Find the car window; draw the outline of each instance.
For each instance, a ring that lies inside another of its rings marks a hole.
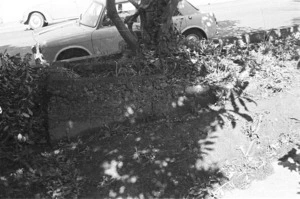
[[[110,18],[107,16],[107,10],[105,9],[104,15],[102,23],[103,26],[113,26],[114,25]]]
[[[197,13],[199,10],[189,2],[187,1],[181,1],[178,9],[179,13],[184,16],[185,15],[189,15]]]
[[[178,8],[177,8],[173,15],[174,16],[182,16],[182,14],[180,13]]]
[[[116,6],[118,13],[127,12],[135,11],[137,9],[129,2],[124,2],[126,3],[122,3],[116,4]]]
[[[119,15],[122,20],[125,20],[125,17],[131,15],[135,13],[136,8],[129,2],[124,2],[126,3],[120,3],[116,4],[116,8]],[[110,18],[107,15],[107,10],[105,9],[104,15],[102,23],[103,26],[112,26],[114,25]]]
[[[100,15],[103,8],[104,7],[100,4],[96,2],[93,2],[89,7],[86,12],[82,15],[80,22],[82,24],[90,27],[94,27],[96,26]]]

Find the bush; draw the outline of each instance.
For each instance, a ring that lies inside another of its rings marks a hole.
[[[23,143],[33,144],[34,138],[36,133],[41,130],[41,125],[39,109],[41,104],[36,98],[39,93],[39,82],[42,72],[39,68],[35,68],[29,65],[30,58],[30,54],[25,55],[23,59],[18,55],[14,56],[10,56],[6,54],[0,54],[0,96],[1,121],[0,124],[0,139],[3,145],[12,145],[18,146]]]
[[[5,159],[11,162],[23,162],[24,158],[30,154],[27,146],[34,146],[49,139],[44,127],[45,121],[44,123],[42,100],[42,87],[40,83],[41,79],[43,79],[43,71],[39,68],[30,66],[29,62],[32,55],[28,54],[21,58],[20,55],[10,56],[7,54],[0,54],[0,138],[1,142],[0,153],[0,158]]]

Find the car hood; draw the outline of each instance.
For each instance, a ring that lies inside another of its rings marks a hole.
[[[69,41],[73,39],[87,38],[89,37],[83,37],[87,34],[88,34],[93,31],[93,28],[82,25],[81,25],[75,20],[74,20],[62,23],[37,30],[33,32],[33,37],[36,42],[42,45],[48,45],[46,46],[57,45],[63,45],[64,43]]]

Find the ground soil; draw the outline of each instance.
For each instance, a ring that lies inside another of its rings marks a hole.
[[[196,118],[185,111],[180,120],[150,122],[133,126],[123,126],[118,124],[92,132],[81,139],[90,147],[81,154],[89,159],[79,158],[81,162],[80,167],[89,180],[83,193],[84,197],[93,198],[112,197],[165,198],[204,197],[203,192],[208,196],[231,198],[299,198],[299,184],[300,180],[297,160],[298,156],[294,154],[291,158],[278,160],[294,148],[299,143],[300,115],[300,73],[295,68],[287,75],[291,77],[280,90],[263,87],[257,81],[252,81],[246,92],[255,99],[255,103],[247,103],[248,110],[243,110],[253,118],[253,122],[248,122],[242,118],[236,117],[236,125],[232,126],[229,120],[220,113],[213,110],[201,112]],[[259,171],[258,167],[251,166],[255,160],[262,162],[270,169],[264,170],[254,180],[249,180],[252,176],[246,172],[245,167]],[[235,179],[228,176],[229,168],[234,168],[231,176],[244,172],[246,177],[237,182],[246,186],[240,187],[232,182],[230,188],[224,186]]]
[[[299,119],[300,117],[300,105],[299,101],[300,97],[300,81],[299,74],[295,74],[291,85],[289,85],[285,91],[275,94],[270,97],[264,93],[260,93],[263,97],[257,100],[257,106],[251,107],[251,112],[256,115],[262,114],[263,118],[258,133],[263,141],[261,142],[269,142],[270,146],[275,144],[286,135],[295,135],[294,139],[289,141],[296,143],[299,143],[300,127]],[[300,198],[300,177],[299,173],[300,165],[299,157],[300,159],[299,147],[292,145],[287,141],[282,143],[282,147],[277,151],[272,164],[275,172],[261,181],[257,180],[252,182],[247,189],[243,190],[239,189],[230,190],[225,191],[224,199],[232,199],[247,198],[251,199],[286,198],[293,199]],[[221,150],[225,148],[226,144],[233,143],[238,144],[235,140],[242,139],[241,132],[234,132],[235,136],[231,137],[224,135],[216,144],[215,154],[210,154],[214,157],[224,157],[226,153]],[[279,157],[282,157],[287,154],[287,151],[295,150],[294,154],[287,158],[280,159]],[[261,144],[253,148],[253,156],[255,156],[255,150],[259,151],[261,147]],[[257,91],[253,90],[256,94],[257,97]],[[232,147],[229,149],[233,150]]]
[[[300,187],[299,183],[300,181],[300,177],[299,172],[295,171],[291,171],[287,168],[283,168],[280,164],[280,162],[274,162],[273,164],[274,170],[274,174],[262,181],[257,181],[253,182],[249,188],[245,190],[237,189],[232,191],[228,191],[222,199],[295,199],[299,198],[300,191]]]

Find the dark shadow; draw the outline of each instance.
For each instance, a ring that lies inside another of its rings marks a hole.
[[[214,196],[213,188],[226,182],[227,178],[223,174],[216,165],[211,165],[205,162],[205,155],[211,152],[218,136],[216,132],[218,128],[223,128],[225,123],[224,118],[231,115],[224,109],[215,110],[208,108],[208,104],[214,100],[207,101],[198,99],[206,102],[206,108],[202,108],[196,115],[188,108],[180,107],[175,117],[141,123],[136,123],[134,127],[126,123],[116,123],[103,127],[95,128],[82,133],[83,146],[88,146],[89,150],[83,149],[78,149],[82,154],[84,161],[80,163],[80,170],[84,172],[89,180],[85,185],[82,197],[87,198],[126,198],[130,197],[135,198],[203,198],[207,196]],[[233,112],[243,115],[234,109]],[[235,122],[232,121],[233,127]],[[201,107],[205,107],[203,103]]]
[[[218,181],[222,181],[224,177],[217,167],[201,168],[201,163],[203,160],[203,155],[212,150],[212,146],[216,137],[212,134],[216,127],[211,121],[219,120],[217,113],[211,113],[207,114],[203,114],[200,119],[196,119],[186,122],[176,122],[154,123],[132,128],[121,127],[117,130],[98,128],[92,140],[104,140],[88,143],[93,149],[98,151],[92,154],[92,159],[96,162],[89,166],[88,161],[82,165],[82,170],[89,171],[91,183],[98,186],[88,186],[94,188],[91,195],[86,195],[89,197],[99,198],[114,197],[139,197],[149,198],[153,197],[160,198],[182,198],[188,194],[189,189],[197,184],[203,184],[204,188],[209,188],[209,179],[213,178],[215,182],[211,184],[218,183]],[[112,132],[118,135],[113,136],[109,135],[105,138],[105,133],[109,134]]]
[[[300,145],[298,145],[292,149],[285,155],[278,160],[280,161],[279,165],[283,166],[285,168],[289,169],[291,171],[295,171],[300,172],[300,154],[299,152],[297,154],[297,149],[298,147],[298,151],[300,150]],[[300,191],[297,193],[300,194]]]

